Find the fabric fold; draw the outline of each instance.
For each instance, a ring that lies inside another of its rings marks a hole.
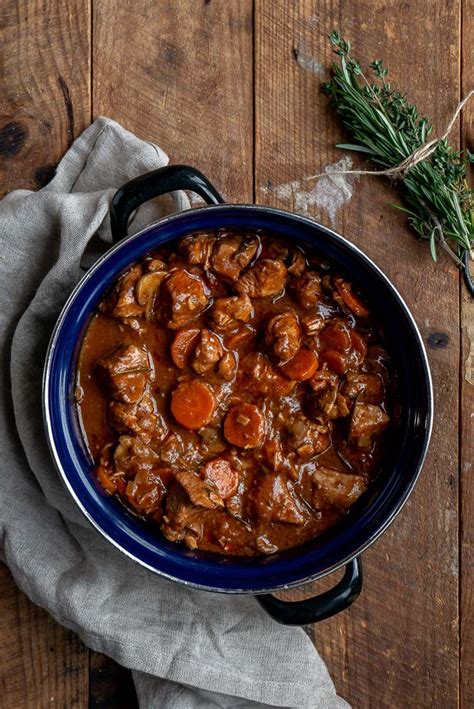
[[[52,328],[67,297],[84,272],[85,264],[111,243],[108,213],[110,200],[116,189],[133,177],[165,165],[169,159],[159,147],[140,140],[110,119],[99,118],[83,133],[64,156],[51,183],[38,192],[21,190],[12,193],[0,202],[0,295],[2,394],[0,501],[3,557],[20,588],[37,604],[47,609],[57,621],[76,632],[89,647],[106,654],[133,671],[141,707],[322,707],[330,709],[349,706],[337,696],[325,666],[303,629],[280,627],[266,615],[254,598],[205,593],[173,584],[138,566],[107,543],[87,523],[63,487],[49,454],[42,423],[41,382],[45,354]],[[135,216],[131,228],[134,232],[162,215],[190,207],[186,194],[176,193],[145,204]]]

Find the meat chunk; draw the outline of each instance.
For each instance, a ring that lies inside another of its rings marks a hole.
[[[310,380],[310,384],[315,394],[314,402],[317,415],[322,415],[329,420],[347,416],[350,412],[349,402],[346,396],[340,392],[340,380],[336,374],[327,370],[321,370]]]
[[[121,435],[113,455],[113,460],[115,471],[130,479],[135,477],[139,471],[151,471],[159,467],[159,457],[150,447],[137,437]]]
[[[247,389],[254,393],[264,394],[272,398],[276,398],[290,394],[293,390],[295,386],[295,382],[288,379],[274,369],[269,359],[265,354],[258,352],[252,352],[243,359],[239,371],[238,376]]]
[[[199,374],[203,374],[211,370],[221,359],[224,353],[222,344],[218,336],[210,330],[203,329],[197,342],[191,363],[191,367]]]
[[[299,277],[295,284],[296,297],[298,302],[302,308],[307,309],[311,308],[319,302],[321,293],[321,278],[319,274],[314,271],[308,271]]]
[[[170,488],[169,492],[166,497],[165,512],[161,526],[161,530],[167,539],[174,542],[184,540],[188,547],[192,549],[196,548],[203,534],[203,509],[195,506],[190,502],[189,498],[184,489],[179,483],[175,482]]]
[[[348,372],[342,390],[343,395],[349,399],[353,399],[357,398],[358,402],[378,405],[383,401],[384,391],[383,383],[381,377],[377,374],[373,374],[354,372]]]
[[[188,494],[189,498],[194,505],[210,509],[224,506],[223,500],[220,496],[213,488],[213,486],[208,484],[192,472],[185,470],[178,470],[175,474],[176,479]]]
[[[262,475],[258,475],[256,479],[254,488],[251,493],[254,512],[256,517],[265,522],[282,522],[290,524],[302,525],[306,520],[308,515],[302,503],[294,495],[291,483],[286,481],[284,476],[272,473]]]
[[[324,329],[326,322],[324,318],[320,313],[316,312],[306,312],[300,319],[300,321],[304,334],[311,336],[317,335],[320,331]]]
[[[211,234],[203,233],[205,234],[192,235],[183,239],[180,244],[179,251],[189,264],[202,266],[204,269],[208,270],[210,266],[213,249],[216,242],[216,237]]]
[[[142,316],[144,312],[144,307],[137,302],[135,295],[135,288],[142,274],[142,267],[139,265],[135,265],[124,274],[120,278],[111,295],[100,309],[117,318],[124,319],[138,317]]]
[[[197,317],[205,310],[209,303],[209,293],[204,283],[200,277],[190,273],[183,269],[177,269],[164,279],[162,286],[162,292],[166,301],[169,306],[170,318],[167,324],[170,329],[179,329]]]
[[[144,395],[138,403],[134,404],[128,404],[124,402],[116,401],[109,402],[107,414],[107,419],[111,428],[121,434],[134,434],[141,438],[145,443],[149,443],[152,437],[162,440],[167,433],[167,427],[163,418],[156,410],[151,396]]]
[[[156,513],[161,507],[161,503],[166,489],[159,470],[148,470],[140,469],[134,479],[128,482],[126,488],[126,497],[129,502],[138,512],[146,514]]]
[[[221,377],[226,381],[231,381],[235,378],[238,368],[238,362],[236,357],[233,352],[226,352],[223,356],[219,363],[218,368],[218,372]]]
[[[230,332],[239,327],[241,323],[247,323],[254,315],[254,310],[250,298],[245,294],[243,295],[216,299],[211,310],[211,317],[214,328],[219,332]]]
[[[289,273],[295,276],[301,276],[306,268],[306,260],[302,252],[296,249],[291,255],[290,262],[288,266],[288,273]]]
[[[367,487],[365,479],[360,475],[351,474],[328,468],[321,468],[314,471],[312,478],[314,486],[312,501],[313,506],[317,509],[324,509],[330,507],[336,507],[344,510],[349,508],[361,495],[365,491]]]
[[[212,267],[215,272],[234,281],[238,279],[242,270],[248,266],[257,253],[260,241],[257,237],[248,238],[235,234],[222,236],[215,244],[211,260]]]
[[[387,426],[389,422],[389,416],[377,405],[368,404],[356,402],[352,415],[349,434],[349,440],[354,443],[360,448],[370,448],[372,443],[372,437],[377,434],[381,433]]]
[[[149,354],[144,347],[140,347],[136,345],[121,345],[111,353],[102,357],[96,364],[96,370],[99,378],[106,390],[113,399],[130,404],[136,403],[143,397],[150,372],[150,365]]]
[[[281,293],[285,285],[287,273],[286,267],[282,261],[278,260],[273,261],[264,259],[259,261],[250,269],[239,278],[235,286],[238,292],[255,298],[273,296]]]
[[[272,317],[267,324],[265,334],[265,340],[267,347],[271,348],[274,355],[281,360],[287,360],[293,357],[297,353],[300,348],[301,342],[301,330],[296,312],[292,310],[289,310]]]
[[[298,412],[292,416],[285,417],[285,425],[288,441],[292,450],[296,450],[299,456],[304,459],[308,459],[323,452],[329,447],[331,442],[330,433],[328,426],[315,423],[307,418],[302,413]]]

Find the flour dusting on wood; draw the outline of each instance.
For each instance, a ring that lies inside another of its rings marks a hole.
[[[289,202],[294,210],[301,214],[311,216],[310,212],[313,207],[321,209],[328,215],[331,225],[335,226],[337,213],[345,204],[349,202],[353,194],[353,184],[358,176],[338,174],[337,173],[351,169],[353,164],[350,157],[346,156],[325,168],[326,175],[319,177],[313,187],[309,190],[310,181],[293,181],[272,187],[262,187],[262,192],[275,194],[278,198]]]
[[[309,53],[305,42],[301,41],[294,49],[293,51],[295,59],[299,66],[321,78],[325,72],[323,65]]]

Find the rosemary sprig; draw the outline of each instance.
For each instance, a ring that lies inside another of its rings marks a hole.
[[[354,139],[354,143],[341,143],[337,147],[362,153],[383,170],[400,165],[425,144],[432,130],[432,126],[428,119],[419,117],[416,106],[409,103],[406,97],[387,82],[387,71],[381,60],[375,60],[369,65],[376,80],[369,81],[357,60],[352,57],[350,43],[342,38],[339,32],[335,31],[328,36],[340,61],[333,64],[331,80],[322,87],[331,96],[333,106]],[[473,295],[473,285],[469,274],[468,263],[474,240],[474,192],[467,183],[467,163],[474,163],[474,155],[467,151],[458,153],[449,144],[446,137],[437,142],[435,148],[428,157],[404,166],[395,177],[401,180],[405,206],[393,205],[406,213],[409,221],[421,239],[428,240],[432,257],[436,262],[438,247],[442,249],[463,269],[466,283]]]

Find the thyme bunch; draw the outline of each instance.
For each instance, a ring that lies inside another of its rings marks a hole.
[[[409,103],[405,95],[393,88],[387,80],[388,71],[381,60],[375,60],[370,65],[374,79],[369,80],[356,59],[352,57],[350,44],[336,30],[328,36],[339,61],[333,63],[331,80],[323,84],[324,91],[331,96],[332,104],[355,142],[338,144],[337,147],[361,153],[381,168],[380,175],[386,170],[402,183],[404,206],[393,205],[408,214],[408,220],[420,238],[428,241],[432,257],[436,262],[438,248],[442,249],[463,269],[466,284],[473,295],[473,286],[468,266],[474,240],[474,190],[469,187],[467,180],[467,165],[474,162],[474,155],[467,151],[457,151],[449,145],[447,137],[440,138],[426,157],[417,160],[416,155],[432,131],[432,126],[428,118],[420,117],[416,106]]]

